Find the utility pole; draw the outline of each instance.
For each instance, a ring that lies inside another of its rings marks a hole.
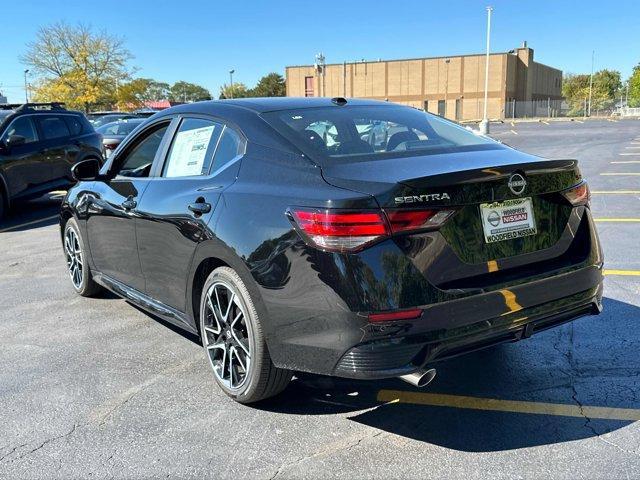
[[[491,14],[493,9],[490,5],[486,7],[487,13],[487,25],[486,48],[485,82],[484,95],[484,105],[483,118],[480,124],[480,132],[483,134],[489,134],[489,123],[487,111],[488,95],[489,71],[490,45]]]
[[[591,72],[589,86],[589,90],[588,111],[588,115],[590,118],[591,114],[592,92],[593,81],[594,65],[595,50],[592,50],[592,59]]]
[[[315,55],[316,63],[316,69],[318,73],[319,90],[320,96],[326,96],[325,81],[325,68],[326,64],[325,61],[325,57],[322,52]]]
[[[445,90],[445,110],[444,115],[446,119],[447,116],[448,96],[448,76],[450,60],[448,57],[446,60],[445,58],[446,69]]]
[[[25,103],[29,103],[29,97],[28,99],[29,94],[28,87],[27,74],[28,74],[30,70],[29,69],[25,69],[24,72],[24,78],[25,98]]]
[[[230,71],[229,69],[230,81],[230,86],[229,90],[230,98],[233,98],[233,75],[235,72],[234,68],[233,70],[232,68]]]

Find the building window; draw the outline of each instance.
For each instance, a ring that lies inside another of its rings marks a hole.
[[[446,104],[445,100],[438,100],[438,115],[445,117],[446,115]]]
[[[428,106],[429,108],[429,102],[428,100],[424,100],[424,111],[427,112],[429,111]]]
[[[305,79],[305,97],[313,97],[314,95],[314,77],[312,76],[306,76]]]
[[[462,100],[460,99],[456,99],[455,108],[455,118],[456,120],[460,120],[462,117]]]

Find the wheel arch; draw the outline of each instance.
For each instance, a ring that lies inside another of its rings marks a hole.
[[[261,319],[266,319],[266,311],[258,285],[245,262],[228,246],[215,237],[199,244],[193,258],[186,292],[187,296],[186,303],[189,316],[193,320],[199,332],[199,312],[202,289],[207,278],[212,271],[219,267],[224,266],[230,267],[240,276],[248,291]],[[263,330],[268,343],[270,329],[268,320],[262,322]]]

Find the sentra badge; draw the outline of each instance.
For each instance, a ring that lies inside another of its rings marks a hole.
[[[409,196],[395,197],[395,203],[399,204],[427,202],[437,200],[450,200],[449,194],[445,192],[443,193],[438,193],[417,195]]]

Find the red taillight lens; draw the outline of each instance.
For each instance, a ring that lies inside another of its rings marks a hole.
[[[590,201],[590,190],[588,186],[587,182],[583,182],[575,186],[562,192],[563,196],[569,200],[574,206],[581,205],[588,205]]]
[[[410,310],[406,310],[389,312],[371,313],[368,316],[368,320],[371,322],[381,322],[394,321],[414,319],[420,317],[422,313],[422,309],[412,309]]]
[[[289,209],[288,214],[307,241],[313,245],[329,251],[349,252],[358,250],[370,243],[393,234],[427,229],[440,226],[454,211],[450,210],[403,210],[367,211],[346,211],[294,207]]]
[[[333,251],[354,251],[369,243],[389,234],[387,224],[381,211],[363,212],[343,212],[324,209],[311,209],[295,208],[288,211],[297,225],[312,243],[323,249]]]
[[[386,214],[393,233],[438,227],[451,216],[454,210],[385,210]]]

